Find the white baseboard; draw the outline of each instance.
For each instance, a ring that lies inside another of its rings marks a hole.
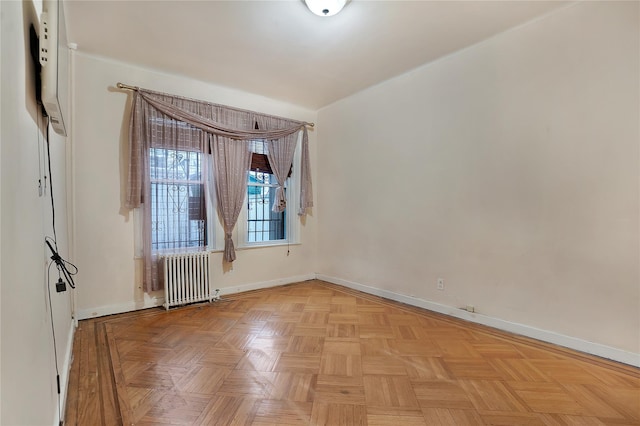
[[[640,367],[640,354],[630,352],[600,344],[553,332],[476,313],[471,313],[458,308],[421,299],[365,285],[342,279],[321,274],[317,274],[315,278],[325,281],[370,294],[432,311],[516,334],[550,343],[633,366]]]
[[[78,310],[77,315],[79,320],[94,318],[115,314],[128,312],[162,306],[164,303],[164,297],[160,296],[154,297],[147,297],[142,301],[132,301],[120,304],[115,304],[88,309]],[[220,288],[220,296],[278,286],[314,279],[316,276],[314,272],[307,274],[260,282]]]
[[[73,359],[73,348],[76,326],[76,321],[72,320],[70,325],[69,334],[67,341],[68,342],[63,359],[63,363],[60,369],[62,375],[60,378],[61,394],[61,411],[63,418],[66,411],[67,393],[70,375]],[[56,422],[53,426],[56,426],[60,423]]]
[[[220,288],[220,296],[284,285],[313,279],[317,279],[385,298],[450,316],[539,340],[640,368],[640,354],[634,353],[573,337],[476,313],[471,313],[458,308],[413,297],[322,274],[311,273],[302,275],[229,287]],[[77,315],[80,320],[161,306],[164,302],[164,298],[160,296],[146,298],[142,301],[104,306],[91,309],[79,310]]]
[[[308,274],[261,282],[253,283],[230,287],[220,288],[220,294],[221,296],[243,292],[279,286],[315,279],[317,275],[314,273]]]
[[[94,308],[77,310],[77,316],[79,320],[81,320],[128,312],[162,306],[164,302],[164,297],[158,296],[160,297],[152,297],[146,298],[142,301],[132,301],[119,304],[108,305]]]

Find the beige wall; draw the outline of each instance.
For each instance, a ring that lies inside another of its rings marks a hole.
[[[223,272],[220,252],[213,254],[215,286],[229,292],[318,274],[454,308],[470,304],[490,318],[636,354],[640,353],[640,326],[638,110],[638,3],[586,2],[559,11],[334,104],[317,113],[254,95],[83,54],[76,55],[73,172],[74,231],[79,274],[78,308],[81,318],[149,306],[162,294],[148,295],[141,291],[134,252],[133,214],[123,209],[128,94],[112,89],[118,81],[195,98],[320,123],[310,135],[317,207],[302,228],[302,243],[287,257],[285,247],[241,250],[231,272]],[[445,279],[445,291],[435,290],[438,277]]]
[[[56,293],[54,285],[58,277],[54,266],[47,282],[47,267],[50,254],[44,243],[45,236],[52,236],[49,190],[43,198],[38,196],[38,178],[44,177],[45,145],[43,136],[38,129],[38,110],[35,99],[34,71],[29,54],[29,25],[34,22],[37,28],[37,13],[31,1],[17,2],[1,1],[0,5],[1,33],[1,78],[0,197],[1,213],[0,228],[1,298],[0,309],[1,339],[0,362],[0,425],[52,425],[58,423],[56,376],[47,284],[52,283],[51,295],[63,400],[66,392],[67,377],[73,331],[70,292]],[[69,260],[67,231],[65,139],[51,132],[51,153],[56,206],[56,227],[60,254]]]
[[[319,111],[318,192],[319,244],[318,271],[328,276],[453,307],[471,305],[487,316],[592,342],[636,354],[640,353],[639,198],[639,43],[638,2],[583,2],[440,60],[331,105]],[[445,278],[445,291],[436,290],[437,277]]]
[[[81,318],[149,306],[155,302],[150,297],[161,297],[163,293],[149,295],[142,292],[139,274],[140,261],[134,259],[134,233],[133,214],[123,207],[130,93],[114,90],[115,83],[119,82],[208,101],[295,119],[313,122],[317,117],[315,112],[255,95],[176,76],[172,76],[126,64],[77,53],[74,70],[75,111],[74,130],[75,145],[73,154],[75,238],[78,264],[82,266],[79,276],[78,309]],[[287,282],[290,278],[310,276],[315,270],[316,248],[316,220],[312,212],[301,229],[301,245],[291,245],[291,255],[286,256],[287,246],[238,250],[232,271],[222,272],[222,252],[212,254],[214,286],[228,292],[259,283],[274,283]],[[310,131],[312,167],[315,174],[315,132]]]

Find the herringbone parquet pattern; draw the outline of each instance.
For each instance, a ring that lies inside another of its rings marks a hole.
[[[317,281],[303,283],[233,296],[222,302],[175,309],[169,312],[154,310],[82,322],[76,337],[67,415],[67,425],[158,425],[162,424],[209,425],[477,425],[640,425],[640,374],[636,369],[477,326]]]

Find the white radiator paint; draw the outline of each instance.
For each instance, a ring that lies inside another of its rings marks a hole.
[[[198,252],[196,253],[175,254],[162,256],[161,264],[163,273],[164,291],[165,298],[164,307],[168,310],[171,306],[175,306],[204,301],[212,301],[214,291],[211,285],[209,271],[209,252]]]
[[[370,294],[457,318],[550,343],[634,366],[640,367],[640,354],[630,352],[600,344],[525,325],[499,319],[477,313],[471,313],[459,308],[389,291],[334,277],[318,274],[317,279],[339,285]]]

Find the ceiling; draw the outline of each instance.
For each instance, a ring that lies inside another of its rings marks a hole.
[[[266,96],[315,110],[371,86],[526,22],[568,3],[561,1],[394,1],[351,0],[339,15],[324,18],[313,15],[301,0],[259,1],[189,1],[185,0],[127,1],[65,0],[68,41],[78,44],[79,51]]]

